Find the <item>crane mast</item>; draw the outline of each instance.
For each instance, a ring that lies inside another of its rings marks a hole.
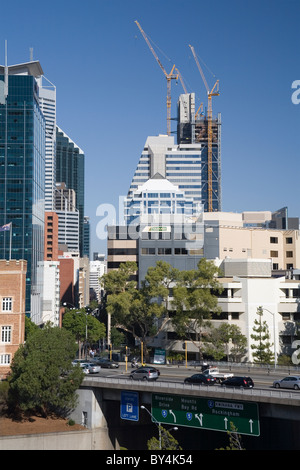
[[[212,195],[212,136],[212,96],[219,96],[219,80],[217,80],[211,91],[210,91],[205,77],[194,50],[193,46],[189,45],[192,51],[194,58],[203,81],[206,88],[208,99],[207,122],[208,120],[208,212],[213,212]]]
[[[178,80],[178,75],[173,73],[175,68],[175,63],[173,66],[169,74],[167,73],[157,55],[152,47],[150,42],[146,34],[143,30],[138,21],[135,21],[150,50],[158,63],[164,74],[166,78],[167,82],[167,134],[170,135],[171,133],[171,80],[174,79]]]

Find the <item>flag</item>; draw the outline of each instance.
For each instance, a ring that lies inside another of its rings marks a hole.
[[[11,228],[11,223],[4,225],[0,227],[0,232],[3,231],[9,231]]]

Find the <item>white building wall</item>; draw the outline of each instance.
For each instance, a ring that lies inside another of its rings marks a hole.
[[[90,261],[90,289],[94,290],[96,294],[98,302],[100,302],[101,298],[101,294],[102,288],[100,283],[100,279],[107,271],[107,265],[105,261]]]
[[[58,218],[58,245],[68,245],[68,251],[73,252],[79,252],[79,211],[56,211]]]
[[[59,262],[51,261],[44,261],[44,275],[43,298],[43,304],[42,323],[51,322],[55,326],[59,326],[60,302],[60,289]]]
[[[45,143],[46,147],[45,162],[45,210],[50,211],[54,210],[55,183],[56,183],[56,87],[48,80],[44,76],[39,78],[38,77],[39,89],[39,98],[40,106],[44,115],[46,123],[46,136]]]

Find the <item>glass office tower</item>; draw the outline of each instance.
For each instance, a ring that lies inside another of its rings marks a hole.
[[[84,249],[83,250],[84,230],[84,168],[85,156],[83,152],[61,129],[57,127],[56,138],[56,183],[65,183],[67,189],[73,189],[76,194],[76,208],[79,212],[79,246],[80,256],[83,257]]]
[[[44,237],[45,151],[45,120],[39,104],[39,90],[36,78],[43,73],[38,61],[7,67],[8,72],[5,79],[5,68],[0,65],[0,80],[2,84],[7,80],[8,84],[7,93],[0,96],[0,226],[11,224],[9,231],[0,231],[0,259],[27,259],[26,292],[26,313],[34,322],[41,311],[42,291],[42,271],[41,266],[44,256]]]

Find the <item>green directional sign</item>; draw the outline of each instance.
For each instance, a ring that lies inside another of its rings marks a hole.
[[[255,436],[260,436],[258,409],[257,403],[238,401],[232,401],[225,398],[203,398],[188,396],[169,395],[156,393],[152,395],[152,415],[160,424],[166,424],[192,427],[200,429],[206,429],[226,432],[232,430],[231,423],[239,434],[245,434]]]

